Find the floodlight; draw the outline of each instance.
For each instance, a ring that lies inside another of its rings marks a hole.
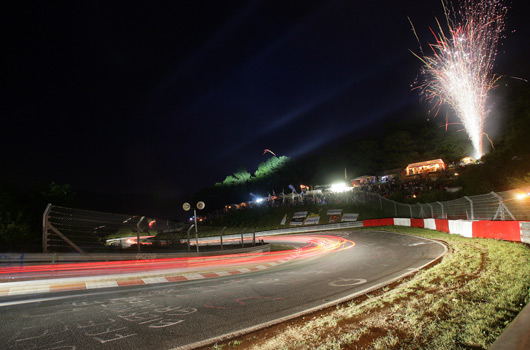
[[[331,191],[337,193],[348,191],[349,189],[346,185],[345,183],[334,183],[336,184],[332,184],[330,188]]]

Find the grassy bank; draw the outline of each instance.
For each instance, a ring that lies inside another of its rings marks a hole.
[[[342,209],[344,213],[355,213],[359,214],[358,221],[370,219],[382,218],[384,214],[379,210],[351,203],[343,204],[333,204],[319,205],[321,204],[277,207],[272,208],[267,206],[249,208],[245,208],[237,210],[232,210],[215,219],[211,220],[204,225],[209,226],[226,226],[232,228],[242,227],[253,228],[259,227],[260,230],[281,228],[280,224],[284,215],[287,215],[287,227],[290,220],[295,212],[303,211],[307,211],[309,216],[320,216],[320,224],[329,223],[329,217],[326,212],[331,209]]]
[[[410,279],[392,288],[388,287],[371,295],[317,314],[311,315],[221,344],[216,344],[212,349],[406,349],[486,349],[492,344],[528,301],[530,284],[530,249],[523,244],[485,239],[471,239],[423,229],[399,227],[384,227],[390,231],[410,234],[447,241],[451,250],[438,265],[420,272]]]

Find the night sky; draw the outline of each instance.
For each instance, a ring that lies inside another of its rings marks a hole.
[[[299,157],[326,146],[332,141],[379,127],[396,112],[421,103],[417,92],[410,89],[422,63],[408,50],[419,51],[407,17],[413,21],[422,42],[433,41],[428,26],[436,26],[435,17],[444,18],[440,0],[380,1],[327,0],[323,1],[193,1],[160,2],[64,1],[15,1],[2,9],[3,27],[2,80],[4,84],[0,141],[2,152],[1,180],[24,185],[37,181],[70,184],[78,191],[112,194],[134,194],[183,199],[201,188],[221,181],[241,166],[252,172],[266,159],[262,151],[268,147],[278,155]],[[525,0],[512,2],[495,70],[498,74],[530,78],[529,23]]]

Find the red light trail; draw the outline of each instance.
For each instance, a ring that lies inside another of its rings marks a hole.
[[[258,237],[269,242],[277,242],[301,244],[306,244],[298,249],[284,251],[257,253],[248,253],[208,256],[153,259],[97,262],[71,263],[63,263],[0,268],[0,280],[4,281],[66,277],[92,276],[102,274],[146,273],[156,271],[162,273],[177,270],[184,272],[198,269],[202,270],[220,268],[232,266],[254,265],[277,261],[308,258],[336,251],[340,251],[354,247],[354,242],[340,237],[321,235],[291,235],[292,236]],[[214,243],[210,241],[205,243]]]

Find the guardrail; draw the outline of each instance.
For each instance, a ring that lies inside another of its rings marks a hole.
[[[164,259],[208,256],[219,255],[220,251],[217,250],[213,251],[202,251],[198,253],[181,252],[173,253],[122,253],[110,254],[104,253],[100,254],[96,253],[92,254],[62,253],[41,253],[21,254],[9,253],[0,255],[0,266],[26,266],[31,264],[48,263],[54,264],[58,263],[79,262],[93,262],[133,260],[143,260]],[[231,248],[223,251],[223,254],[227,254],[258,253],[270,251],[270,244],[261,244],[263,245],[252,246],[241,248]]]
[[[237,234],[223,235],[223,240],[239,240],[242,238],[250,239],[254,237],[262,237],[276,235],[299,233],[313,232],[333,230],[350,228],[363,227],[363,221],[357,221],[355,222],[345,222],[321,225],[307,226],[301,226],[278,229],[271,230],[259,231],[248,233]],[[204,242],[219,239],[221,236],[212,236],[208,237],[199,237],[197,241]],[[184,243],[188,240],[184,239],[180,241]]]

